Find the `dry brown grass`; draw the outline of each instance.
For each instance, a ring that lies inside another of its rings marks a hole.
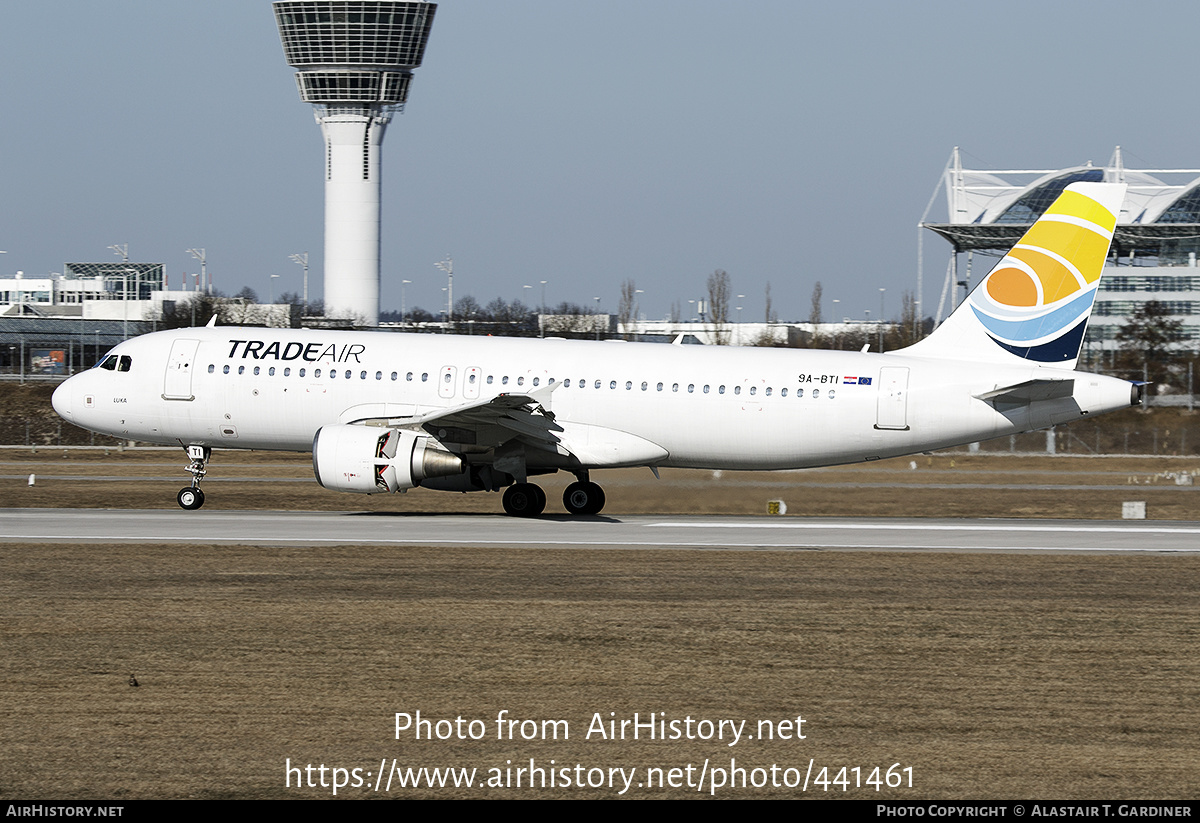
[[[890,798],[1193,798],[1199,791],[1194,730],[1200,726],[1200,557],[581,550],[572,551],[399,547],[78,546],[0,544],[2,620],[0,798],[328,797],[330,790],[285,788],[285,761],[377,770],[383,757],[414,766],[488,768],[540,764],[671,768],[704,763],[764,767],[912,765],[915,789],[878,794]],[[792,513],[1114,517],[1122,499],[1147,499],[1152,516],[1194,519],[1196,487],[1175,486],[1163,473],[1194,470],[1191,462],[940,456],[832,470],[790,474],[667,472],[659,483],[647,471],[602,473],[611,512],[763,512],[766,499],[783,497]],[[32,489],[22,480],[0,480],[5,505],[173,506],[183,461],[178,453],[2,452],[0,474],[42,477]],[[220,454],[212,477],[294,478],[305,482],[206,482],[210,505],[225,508],[388,508],[435,511],[499,510],[498,496],[418,493],[392,498],[337,495],[315,487],[303,457],[268,454]],[[757,721],[805,716],[807,740],[720,742],[583,739],[593,712]],[[480,742],[394,740],[393,713],[420,710],[425,717],[486,719],[490,736]],[[496,741],[493,720],[502,708],[518,719],[568,719],[570,741]],[[609,789],[465,790],[392,791],[397,796],[611,797]],[[725,789],[718,796],[797,796],[796,790]],[[628,797],[689,796],[695,790],[635,788]],[[165,478],[115,481],[51,479],[53,474]],[[567,478],[546,482],[551,499]],[[348,788],[339,796],[377,796]]]
[[[1169,475],[1200,473],[1200,458],[1080,457],[938,454],[826,469],[791,472],[726,472],[663,470],[659,481],[646,469],[599,471],[593,476],[607,491],[606,514],[764,514],[768,500],[784,499],[789,515],[850,516],[1049,517],[1100,519],[1119,518],[1124,500],[1146,500],[1150,519],[1195,520],[1200,486],[1177,486]],[[175,492],[188,482],[182,450],[93,450],[40,448],[36,451],[0,449],[0,502],[15,507],[175,508]],[[455,494],[417,489],[402,495],[350,495],[326,491],[314,483],[309,456],[291,453],[217,452],[204,485],[209,507],[227,509],[352,510],[424,512],[499,512],[499,494]],[[561,512],[561,493],[573,477],[562,473],[537,479],[549,496],[547,511]],[[32,489],[26,481],[31,472],[39,478]],[[64,477],[122,478],[99,481]]]
[[[1200,558],[739,552],[552,551],[397,548],[100,547],[0,545],[4,636],[0,796],[74,798],[329,796],[328,790],[284,788],[285,761],[376,770],[382,757],[422,766],[505,767],[506,761],[638,767],[737,763],[747,766],[913,766],[915,789],[878,795],[895,798],[1194,798],[1200,790],[1194,735],[1200,723]],[[757,721],[805,716],[806,741],[721,743],[584,740],[592,712]],[[393,713],[420,711],[424,717],[487,719],[489,738],[478,742],[394,740]],[[494,739],[494,717],[503,708],[517,719],[568,719],[569,742],[504,742]],[[609,789],[510,791],[393,791],[392,796],[613,796]],[[633,788],[633,797],[687,796],[695,791]],[[738,790],[720,796],[796,796],[798,791]],[[341,796],[376,796],[360,788]]]

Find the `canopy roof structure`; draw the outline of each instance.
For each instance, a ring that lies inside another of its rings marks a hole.
[[[949,222],[922,222],[922,226],[938,234],[952,244],[955,251],[1008,250],[1070,183],[1079,182],[1122,182],[1129,186],[1114,235],[1113,252],[1118,255],[1134,252],[1140,255],[1176,254],[1185,246],[1193,252],[1200,248],[1200,169],[1129,169],[1124,166],[1119,146],[1105,167],[1088,164],[1060,170],[976,170],[963,168],[960,153],[956,146],[943,175]]]

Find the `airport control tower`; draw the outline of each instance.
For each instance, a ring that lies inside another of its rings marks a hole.
[[[325,220],[324,291],[326,316],[351,318],[366,325],[378,324],[380,283],[380,152],[385,130],[394,112],[403,110],[414,68],[420,66],[436,9],[436,3],[383,0],[281,0],[273,4],[287,62],[297,70],[296,79],[302,100],[312,103],[325,140]]]

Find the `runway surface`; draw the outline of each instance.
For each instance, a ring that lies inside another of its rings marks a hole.
[[[232,543],[270,546],[355,544],[554,548],[603,548],[747,550],[866,550],[1004,552],[1200,552],[1200,522],[895,519],[686,516],[637,516],[574,518],[563,515],[524,519],[493,515],[411,515],[391,513],[329,512],[196,511],[61,509],[0,509],[0,542],[178,543]]]

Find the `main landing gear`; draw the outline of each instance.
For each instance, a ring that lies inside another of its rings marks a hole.
[[[563,497],[564,506],[571,514],[594,515],[601,511],[605,503],[605,496],[601,487],[597,484],[587,481],[579,481],[569,485],[564,492]]]
[[[181,508],[188,510],[196,510],[203,506],[205,497],[200,487],[201,479],[206,475],[206,465],[211,456],[211,448],[197,445],[190,445],[185,448],[191,462],[186,470],[193,475],[191,485],[180,490],[177,495],[177,501]]]
[[[503,505],[506,513],[513,516],[528,517],[536,517],[544,511],[547,500],[545,493],[539,486],[528,482],[515,484],[507,488],[503,496]],[[568,512],[574,515],[595,515],[601,511],[605,503],[605,494],[600,486],[585,479],[569,484],[563,495],[563,503]]]
[[[534,517],[542,513],[545,507],[547,500],[545,493],[538,485],[527,483],[517,483],[507,488],[504,493],[502,502],[506,513],[513,516],[528,517]]]

